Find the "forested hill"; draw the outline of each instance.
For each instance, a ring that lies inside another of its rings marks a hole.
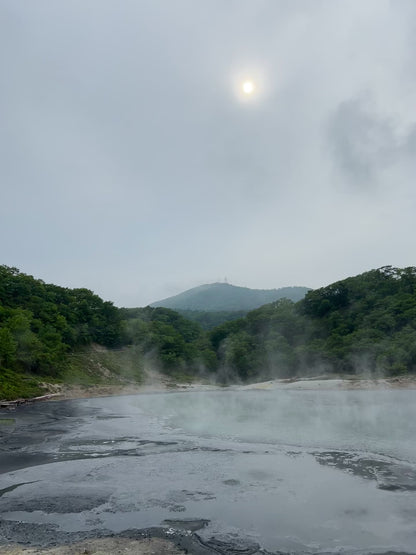
[[[187,310],[177,309],[176,311],[187,319],[197,323],[205,330],[210,330],[223,323],[241,318],[247,315],[248,310],[242,310],[238,311],[234,310],[224,311],[211,311]]]
[[[286,298],[293,301],[297,301],[303,298],[309,289],[305,287],[287,287],[276,289],[267,290],[253,289],[236,286],[226,283],[214,283],[199,286],[191,289],[172,297],[152,303],[151,306],[156,307],[163,307],[175,310],[185,310],[215,312],[224,311],[249,311],[271,302],[275,301],[281,298]]]
[[[119,379],[140,380],[148,368],[162,372],[178,380],[199,376],[222,382],[323,374],[353,374],[392,375],[416,372],[416,268],[399,269],[388,266],[346,279],[320,289],[309,292],[298,302],[283,298],[249,312],[246,316],[220,325],[208,332],[203,330],[200,325],[167,308],[120,309],[86,289],[70,289],[48,284],[6,266],[0,266],[0,399],[36,395],[41,381],[74,380],[90,385],[102,379]]]
[[[92,385],[105,380],[109,383],[141,380],[147,367],[181,378],[194,374],[201,368],[214,371],[216,367],[216,357],[208,338],[199,325],[188,320],[171,310],[161,308],[119,309],[87,289],[71,289],[45,283],[14,268],[0,265],[0,399],[33,396],[43,393],[39,385],[44,381],[60,381]]]
[[[328,373],[369,373],[375,375],[393,375],[416,371],[416,267],[401,269],[388,266],[343,280],[323,288],[308,292],[305,298],[297,303],[286,300],[281,300],[252,311],[244,318],[218,326],[211,333],[211,340],[219,359],[219,368],[225,368],[243,379],[253,379],[257,377],[284,377]]]
[[[86,289],[70,289],[49,284],[20,272],[15,268],[0,265],[0,387],[4,383],[9,372],[33,373],[56,376],[62,368],[69,352],[93,342],[109,347],[119,346],[122,341],[122,328],[119,310],[110,302],[105,302],[99,297]],[[13,376],[15,382],[19,377]]]

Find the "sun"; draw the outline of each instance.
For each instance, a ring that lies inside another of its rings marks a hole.
[[[255,87],[253,81],[244,81],[242,84],[242,90],[245,95],[251,95],[254,91]]]

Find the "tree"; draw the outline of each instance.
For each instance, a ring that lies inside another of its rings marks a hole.
[[[16,360],[17,342],[15,341],[11,332],[8,328],[2,327],[0,330],[0,366],[9,367],[13,366]]]

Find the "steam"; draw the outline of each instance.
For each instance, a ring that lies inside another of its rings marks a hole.
[[[412,460],[416,465],[416,446],[408,439],[412,437],[416,409],[410,401],[415,393],[411,390],[336,390],[336,386],[342,385],[342,380],[328,381],[301,381],[296,391],[296,384],[272,382],[253,387],[236,387],[212,393],[207,392],[177,393],[167,396],[154,396],[150,399],[141,398],[136,401],[142,409],[163,417],[165,423],[170,427],[200,436],[230,438],[236,441],[263,443],[301,448],[338,449],[371,451]]]

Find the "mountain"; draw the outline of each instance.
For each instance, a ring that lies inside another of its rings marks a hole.
[[[249,311],[282,298],[286,298],[295,302],[301,300],[310,289],[305,287],[287,287],[276,289],[266,290],[252,289],[244,287],[235,286],[227,283],[213,283],[203,285],[193,288],[174,296],[153,303],[149,306],[156,307],[163,307],[175,310],[189,310],[213,312],[220,311]]]

